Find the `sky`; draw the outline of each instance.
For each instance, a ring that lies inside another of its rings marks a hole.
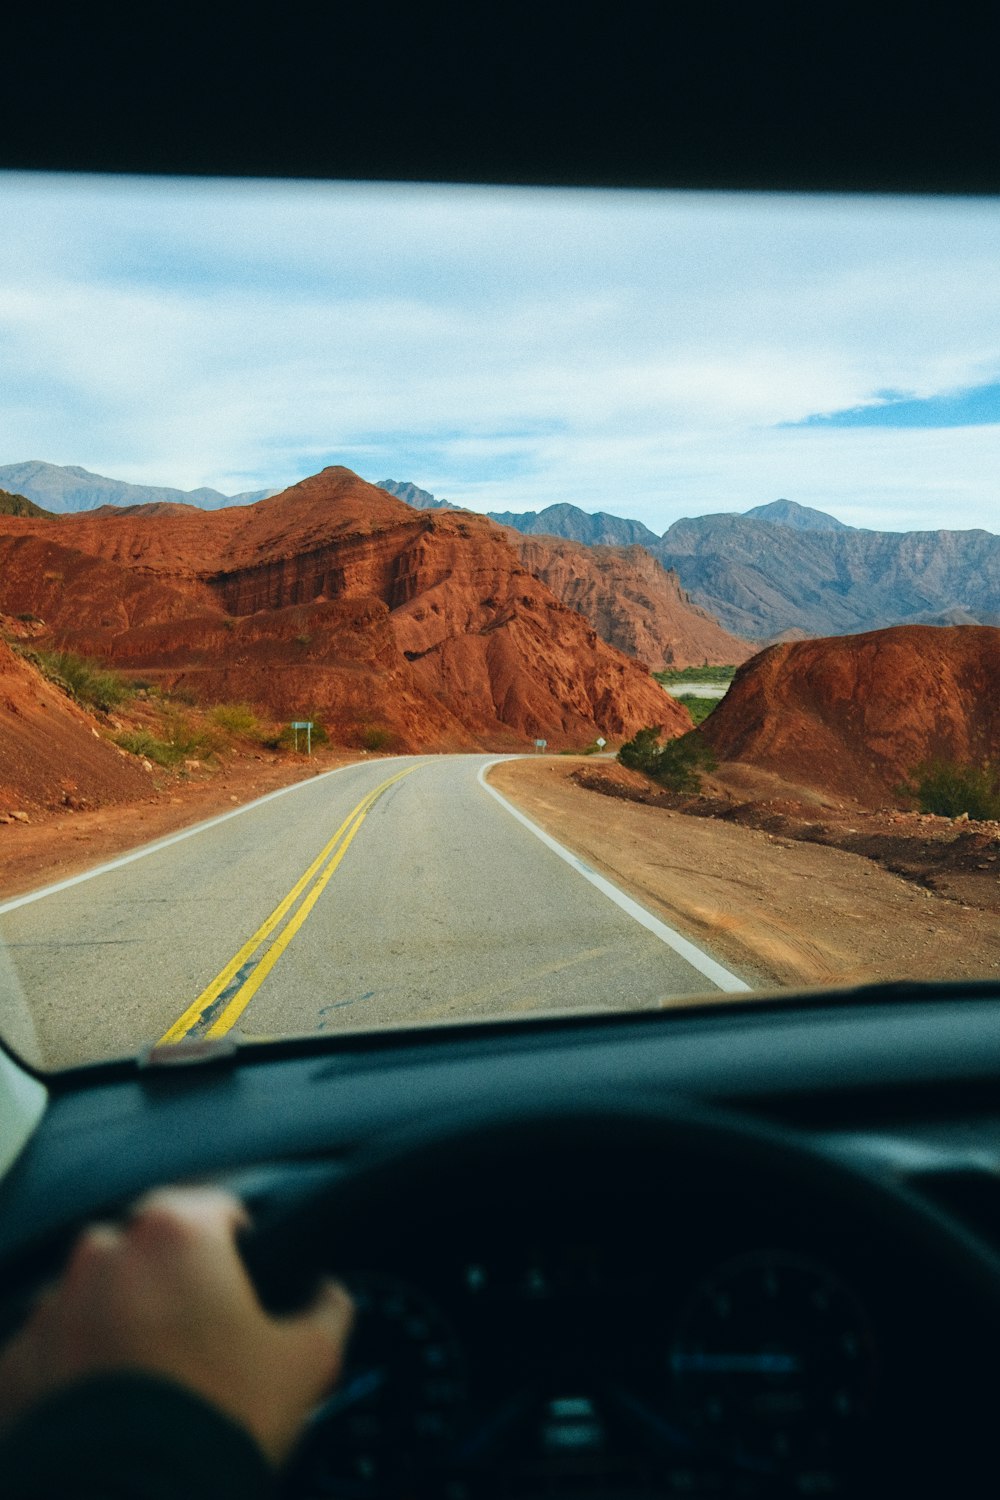
[[[659,533],[681,516],[747,509],[782,497],[829,512],[849,524],[893,530],[1000,526],[1000,201],[871,198],[79,177],[0,173],[0,466],[36,458],[138,483],[237,491],[281,488],[330,464],[344,464],[368,480],[399,479],[476,510],[538,510],[559,501],[636,518]]]

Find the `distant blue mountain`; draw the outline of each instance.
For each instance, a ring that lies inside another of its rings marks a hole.
[[[21,494],[51,512],[68,513],[92,510],[105,505],[126,506],[156,502],[182,503],[208,509],[252,503],[278,492],[274,490],[259,490],[228,496],[210,488],[201,488],[188,492],[168,487],[136,485],[98,475],[77,466],[60,466],[37,460],[0,467],[0,487]]]
[[[744,513],[747,517],[792,527],[797,530],[848,530],[853,529],[829,514],[813,509],[785,499],[780,499],[773,502],[752,508]]]
[[[410,482],[400,482],[388,479],[377,482],[377,487],[415,508],[424,509],[465,509],[446,500],[436,498],[431,494]]]

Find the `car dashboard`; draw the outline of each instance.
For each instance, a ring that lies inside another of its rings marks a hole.
[[[936,1494],[974,1488],[993,1461],[994,1351],[1000,1326],[1000,1001],[989,991],[907,990],[706,1006],[662,1016],[580,1017],[249,1047],[191,1064],[110,1066],[51,1079],[52,1099],[41,1126],[0,1188],[0,1256],[8,1327],[87,1220],[121,1212],[138,1193],[161,1181],[211,1180],[241,1194],[258,1228],[245,1253],[266,1302],[291,1306],[320,1273],[341,1276],[359,1310],[343,1380],[316,1414],[283,1483],[286,1496],[371,1500],[408,1495],[464,1500],[573,1496],[611,1497]]]

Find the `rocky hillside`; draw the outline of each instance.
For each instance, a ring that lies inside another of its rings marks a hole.
[[[891,533],[848,528],[834,530],[804,529],[738,515],[717,515],[677,521],[653,550],[664,565],[675,568],[694,600],[715,615],[726,629],[745,636],[769,640],[790,629],[820,636],[862,631],[933,617],[957,608],[978,620],[993,616],[1000,607],[1000,537],[982,530]]]
[[[640,522],[623,518],[603,512],[588,513],[571,504],[562,503],[549,506],[539,512],[516,512],[490,513],[491,518],[499,524],[511,527],[527,535],[555,536],[591,545],[629,546],[634,544],[651,545],[658,541],[657,536]]]
[[[410,482],[401,482],[387,479],[378,482],[377,487],[417,509],[465,509],[465,507],[455,505],[445,499],[438,499],[434,495]]]
[[[782,499],[739,513],[720,513],[677,521],[659,538],[640,522],[605,513],[591,515],[571,505],[556,505],[539,512],[491,513],[493,519],[528,536],[546,534],[592,546],[640,544],[679,579],[682,589],[727,632],[751,642],[862,632],[904,623],[970,622],[992,624],[1000,620],[1000,537],[985,531],[880,532],[852,527],[819,510]],[[439,505],[428,492],[418,491],[412,503]]]
[[[722,702],[700,729],[721,761],[746,763],[778,774],[784,779],[876,806],[893,799],[894,790],[922,760],[938,757],[960,762],[997,758],[1000,747],[1000,629],[978,626],[941,628],[909,626],[845,637],[773,645],[742,667]]]
[[[23,495],[11,493],[0,488],[0,516],[23,516],[39,518],[49,518],[52,513],[45,510]]]
[[[36,807],[39,788],[44,786],[48,799],[78,807],[88,803],[129,802],[149,794],[149,778],[137,760],[124,754],[98,735],[93,718],[43,677],[30,662],[17,655],[0,636],[0,816],[7,820],[15,813],[31,816]]]
[[[544,737],[555,749],[628,736],[645,723],[660,722],[676,733],[691,726],[685,710],[665,696],[641,665],[602,642],[591,625],[523,567],[503,531],[481,515],[416,511],[343,468],[332,468],[256,505],[208,511],[166,504],[86,513],[45,522],[12,517],[0,524],[0,610],[39,616],[59,642],[190,693],[201,701],[247,700],[281,717],[318,717],[346,744],[378,729],[400,748],[518,747]]]
[[[783,499],[751,508],[744,513],[748,517],[758,520],[789,526],[796,530],[827,531],[848,530],[847,525],[829,514]]]
[[[508,539],[528,571],[550,588],[559,600],[587,618],[604,641],[649,666],[654,671],[670,666],[740,663],[751,654],[755,646],[722,630],[717,621],[690,600],[673,571],[665,570],[649,552],[636,544],[615,546],[581,540],[580,535],[617,534],[606,522],[616,522],[623,537],[640,524],[605,516],[591,517],[571,506],[560,506],[514,518],[527,524],[507,527]],[[453,508],[412,484],[381,480],[378,487],[418,509]],[[569,537],[536,533],[535,525],[542,518],[565,522]],[[510,512],[489,517],[500,524]]]
[[[588,546],[555,538],[528,536],[509,530],[508,535],[525,568],[549,587],[559,600],[587,618],[602,639],[656,671],[668,667],[740,664],[756,650],[752,644],[727,633],[708,612],[694,605],[673,571],[668,571],[643,547]]]

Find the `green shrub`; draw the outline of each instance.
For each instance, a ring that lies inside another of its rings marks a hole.
[[[213,724],[230,734],[254,738],[259,738],[261,730],[260,721],[251,707],[243,702],[238,704],[220,704],[211,709],[208,716]]]
[[[916,802],[921,812],[954,818],[965,812],[971,820],[1000,820],[1000,764],[988,762],[978,766],[951,762],[939,757],[921,763],[910,772],[910,781],[897,788],[899,796]]]
[[[375,752],[390,748],[394,740],[394,733],[384,726],[374,725],[368,725],[361,730],[360,739],[362,747],[366,750]]]
[[[698,794],[701,790],[701,773],[714,771],[717,763],[710,747],[698,734],[696,729],[687,734],[667,742],[660,754],[654,774],[656,780],[671,790],[680,793]]]
[[[701,774],[715,769],[716,762],[710,747],[695,730],[660,745],[661,726],[650,726],[641,730],[629,741],[621,747],[617,759],[626,767],[643,772],[674,792],[697,794],[701,789]]]
[[[145,729],[120,733],[114,737],[114,743],[130,753],[147,759],[167,768],[176,765],[182,757],[174,745],[158,739]]]
[[[628,741],[621,746],[617,758],[620,763],[628,768],[637,770],[649,775],[654,775],[660,752],[660,736],[662,732],[662,726],[649,726],[638,731],[632,740]]]
[[[185,760],[205,760],[216,754],[219,747],[218,738],[209,730],[197,728],[181,715],[174,713],[165,720],[162,738],[145,729],[124,732],[114,737],[114,743],[133,754],[145,757],[166,768],[175,767]]]
[[[116,673],[70,651],[41,651],[28,653],[47,677],[61,687],[83,705],[107,712],[134,694],[131,685]]]

